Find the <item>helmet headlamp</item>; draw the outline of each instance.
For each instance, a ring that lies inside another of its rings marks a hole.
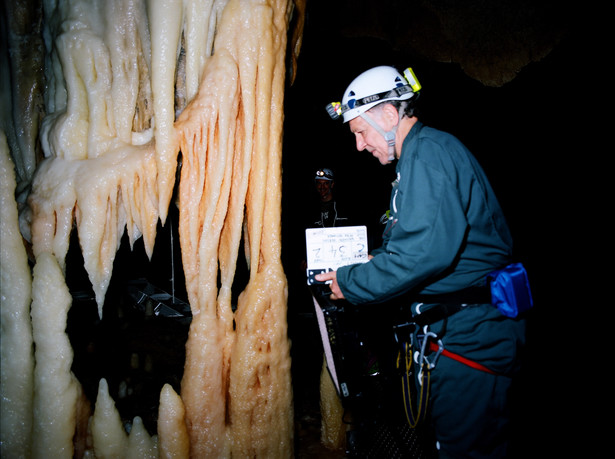
[[[315,176],[315,180],[326,180],[330,181],[334,180],[334,176],[333,172],[329,169],[328,168],[324,168],[316,171]]]
[[[340,117],[342,114],[341,102],[332,102],[326,106],[326,109],[328,113],[332,119],[336,119]]]
[[[404,76],[410,85],[414,93],[418,93],[421,89],[422,87],[412,69],[410,67],[404,70]]]

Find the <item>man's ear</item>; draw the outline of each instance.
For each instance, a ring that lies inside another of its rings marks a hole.
[[[382,112],[383,116],[390,128],[396,126],[399,122],[399,114],[397,109],[393,105],[389,103],[385,103],[382,107]]]

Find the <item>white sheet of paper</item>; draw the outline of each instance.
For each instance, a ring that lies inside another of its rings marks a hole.
[[[318,272],[336,270],[340,267],[351,264],[368,262],[368,253],[367,230],[365,226],[349,226],[347,227],[315,228],[306,229],[307,264],[308,270],[308,278],[311,272]]]

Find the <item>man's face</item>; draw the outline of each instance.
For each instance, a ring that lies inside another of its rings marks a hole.
[[[361,117],[356,117],[349,122],[349,126],[351,131],[355,136],[357,150],[361,151],[366,150],[372,154],[381,164],[385,165],[391,162],[390,156],[388,150],[388,145],[383,136],[379,133],[368,123]],[[371,117],[378,123],[380,122],[379,117],[377,114]],[[369,112],[366,116],[370,116]]]
[[[321,201],[329,201],[332,197],[332,193],[333,181],[327,180],[321,180],[317,179],[315,182],[316,189],[319,195]]]

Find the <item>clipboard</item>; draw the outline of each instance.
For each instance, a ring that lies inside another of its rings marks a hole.
[[[314,279],[314,275],[335,270],[342,266],[358,263],[368,262],[368,249],[367,230],[366,226],[347,226],[345,227],[311,228],[306,229],[307,267],[307,281],[308,285],[323,283]]]

